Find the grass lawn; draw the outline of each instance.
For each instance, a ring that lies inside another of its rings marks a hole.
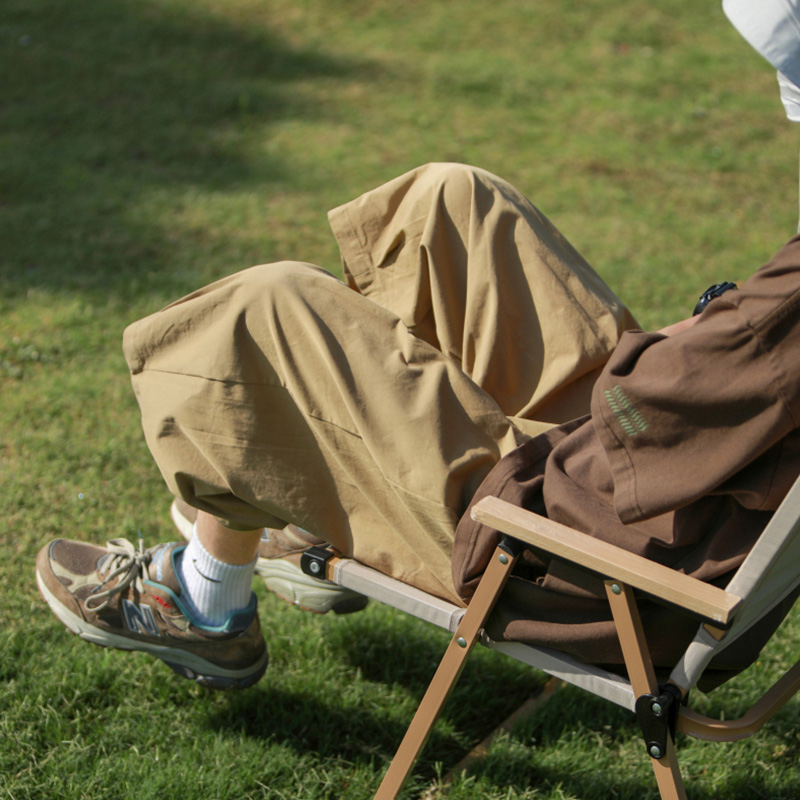
[[[797,224],[797,137],[780,108],[774,74],[726,22],[717,2],[585,2],[448,0],[136,0],[6,0],[0,24],[0,242],[0,796],[14,800],[145,799],[371,798],[446,642],[446,635],[378,605],[350,618],[314,617],[282,605],[258,587],[273,661],[257,687],[234,695],[204,693],[146,657],[93,648],[68,635],[39,598],[32,573],[36,551],[54,535],[97,541],[142,530],[148,544],[171,538],[166,491],[144,445],[120,347],[124,326],[189,291],[240,268],[285,257],[311,261],[338,272],[339,257],[325,221],[325,211],[423,162],[448,160],[475,163],[510,180],[535,200],[650,329],[686,316],[700,291],[715,281],[747,277],[791,236]],[[631,716],[563,688],[533,720],[495,742],[488,757],[448,791],[451,798],[647,799],[658,797]],[[682,763],[693,799],[784,800],[800,797],[798,704],[794,702],[753,741],[733,746],[682,741]],[[544,682],[543,676],[484,652],[473,657],[403,796],[418,798],[457,760]],[[794,615],[782,649],[764,654],[738,692],[726,688],[698,701],[705,710],[741,705],[798,651],[800,623]]]

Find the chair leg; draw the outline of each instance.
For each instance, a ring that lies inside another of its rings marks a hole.
[[[659,689],[633,591],[629,586],[609,580],[605,582],[606,590],[632,687],[636,698],[648,694],[659,695]],[[666,751],[661,758],[652,758],[652,764],[662,800],[688,800],[680,773],[672,735],[667,733]]]
[[[402,787],[429,735],[451,691],[465,666],[467,658],[479,635],[518,557],[505,550],[502,545],[497,547],[472,599],[437,669],[375,796],[374,800],[394,800]]]

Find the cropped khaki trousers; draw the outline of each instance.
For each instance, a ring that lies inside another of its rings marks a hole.
[[[587,412],[592,384],[624,329],[636,325],[626,309],[556,229],[515,188],[483,171],[455,164],[434,164],[413,171],[329,213],[330,222],[342,252],[346,284],[318,267],[295,262],[258,266],[229,276],[128,327],[123,342],[148,444],[171,492],[235,528],[281,527],[290,521],[325,539],[346,554],[417,587],[457,602],[451,575],[450,558],[455,527],[476,488],[501,457],[539,431]]]

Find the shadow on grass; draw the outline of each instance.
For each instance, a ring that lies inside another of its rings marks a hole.
[[[310,681],[308,690],[290,691],[261,682],[255,695],[226,696],[225,708],[212,709],[207,721],[211,728],[242,732],[249,737],[280,741],[302,753],[313,752],[323,758],[346,759],[353,762],[389,762],[446,647],[447,634],[432,637],[430,629],[420,630],[420,621],[399,615],[387,621],[349,619],[346,626],[332,626],[326,630],[326,644],[335,660],[349,664],[347,674],[358,674],[354,687],[321,686]],[[432,779],[436,761],[453,764],[543,685],[542,676],[508,660],[482,658],[477,652],[468,664],[427,744],[419,770]]]
[[[88,744],[105,741],[110,734],[98,721],[106,717],[130,717],[132,729],[116,728],[141,746],[148,737],[138,729],[139,717],[147,730],[169,724],[173,714],[189,723],[202,743],[204,727],[234,743],[241,737],[284,747],[309,763],[349,770],[343,761],[381,776],[395,751],[442,650],[430,629],[407,616],[383,620],[347,620],[347,625],[309,625],[308,636],[322,634],[333,648],[334,680],[314,680],[313,674],[299,675],[296,664],[284,675],[276,665],[254,689],[231,694],[205,693],[169,674],[164,665],[141,654],[127,654],[80,645],[62,665],[43,659],[44,678],[20,669],[18,696],[36,690],[38,715],[31,723],[40,753],[70,735]],[[656,800],[658,796],[648,760],[642,750],[634,715],[573,688],[565,687],[488,756],[469,767],[469,782],[455,787],[454,797],[502,797],[510,787],[522,798],[531,786],[552,796],[602,800],[612,797],[640,800]],[[413,773],[411,784],[419,789],[436,777],[438,761],[446,772],[543,682],[543,676],[495,653],[475,651]],[[746,744],[720,745],[691,754],[684,761],[692,800],[756,800],[795,800],[800,783],[796,776],[798,708],[794,702],[768,724],[766,751],[743,750]],[[10,655],[20,664],[29,665],[61,626],[47,619],[35,632],[9,638]],[[357,680],[340,667],[344,650],[362,670]],[[768,785],[765,760],[780,771],[774,785]],[[678,746],[679,757],[692,740],[680,736]],[[747,766],[754,757],[760,764],[754,771]],[[143,686],[150,701],[138,694]]]
[[[523,789],[528,786],[561,787],[566,796],[599,800],[609,797],[635,798],[658,800],[660,794],[633,714],[570,686],[555,694],[545,707],[515,731],[514,738],[519,746],[496,750],[470,768],[470,775],[476,780],[499,786],[511,785]],[[748,758],[738,743],[712,744],[707,763],[687,758],[683,766],[684,778],[689,796],[694,800],[752,800],[757,797],[775,800],[795,800],[800,782],[791,781],[780,790],[766,783],[763,777],[743,768]],[[796,739],[796,714],[790,713],[782,720],[778,717],[770,723],[772,734],[787,741]],[[796,748],[788,747],[780,756],[784,769],[792,775],[796,762]],[[677,753],[680,764],[682,750],[695,740],[685,736],[678,736]],[[557,742],[562,750],[561,756],[548,759],[548,748],[554,748]],[[701,781],[706,770],[719,776],[716,780]],[[537,757],[536,748],[541,748],[542,757]]]
[[[387,767],[443,653],[447,635],[437,631],[435,636],[415,636],[420,630],[418,621],[401,615],[387,619],[351,618],[346,626],[331,626],[324,635],[335,657],[356,670],[360,681],[387,687],[377,703],[370,691],[338,686],[309,686],[309,690],[287,691],[267,685],[257,687],[257,696],[229,696],[223,708],[217,707],[206,720],[212,729],[240,732],[249,737],[279,742],[305,755],[312,751],[321,761],[344,759],[355,764],[368,764],[380,773]],[[633,714],[569,686],[561,690],[511,735],[508,746],[496,747],[487,757],[472,764],[468,772],[474,787],[492,786],[499,793],[512,786],[522,795],[530,787],[562,791],[565,796],[597,800],[616,797],[658,800],[659,795]],[[543,685],[546,676],[500,655],[479,649],[475,650],[414,770],[414,782],[424,784],[436,779],[439,764],[445,773]],[[691,772],[700,768],[693,765],[688,781],[690,796],[698,800],[770,798],[777,800],[795,799],[794,786],[779,794],[751,770],[725,771],[724,784],[710,789],[692,784]],[[795,762],[797,710],[790,708],[770,722],[770,734],[787,743],[779,757],[784,765]],[[743,751],[716,749],[709,770],[720,770],[728,757],[740,764]],[[680,736],[678,743],[679,760],[682,748],[693,740]]]
[[[154,276],[169,284],[179,246],[165,231],[164,219],[185,191],[215,191],[289,181],[285,164],[261,145],[264,127],[283,120],[324,118],[322,111],[296,86],[355,75],[367,66],[296,48],[261,27],[211,14],[188,4],[143,2],[74,3],[69,0],[43,0],[32,5],[22,0],[12,0],[0,29],[0,63],[5,74],[13,76],[2,97],[3,126],[0,143],[13,157],[0,161],[0,228],[4,245],[0,263],[0,293],[6,297],[23,294],[29,287],[118,293],[128,299],[144,286],[141,277]],[[196,248],[215,246],[201,241]]]

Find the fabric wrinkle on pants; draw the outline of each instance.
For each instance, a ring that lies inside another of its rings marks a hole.
[[[537,432],[586,411],[594,377],[625,328],[635,324],[624,307],[544,217],[510,187],[489,174],[459,165],[433,165],[415,171],[331,212],[330,221],[341,247],[349,287],[322,269],[298,262],[259,266],[231,275],[128,327],[124,344],[149,446],[172,492],[235,528],[280,527],[291,521],[328,541],[344,553],[416,587],[458,603],[449,569],[454,530],[474,491],[498,460]]]
[[[623,330],[638,326],[634,318],[588,264],[547,219],[511,185],[483,170],[457,164],[431,164],[407,174],[329,213],[329,219],[340,246],[349,285],[397,314],[413,332],[449,356],[513,418],[556,424],[585,414],[592,385]],[[545,428],[533,425],[528,428],[534,434]]]

